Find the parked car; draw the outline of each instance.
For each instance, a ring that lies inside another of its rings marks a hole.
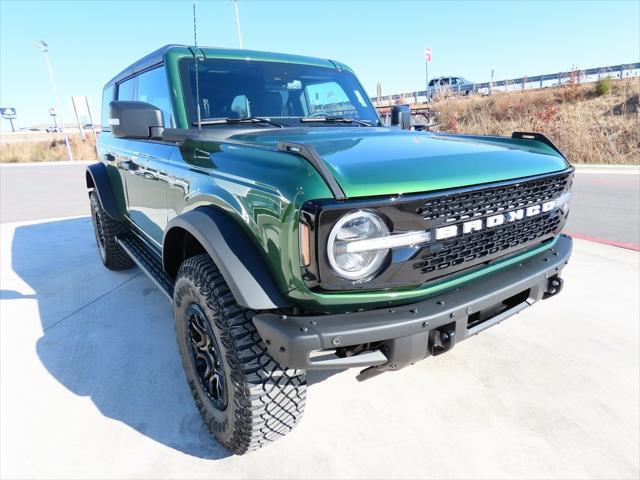
[[[468,95],[472,93],[474,84],[461,77],[437,77],[430,80],[427,89],[427,95],[428,99],[432,99],[436,95],[448,96],[455,95]]]
[[[112,78],[104,87],[102,129],[98,142],[99,161],[85,172],[99,257],[107,268],[118,271],[138,265],[171,302],[179,351],[189,387],[206,426],[222,445],[240,455],[287,434],[300,420],[306,403],[306,370],[360,368],[359,381],[404,368],[431,356],[444,354],[460,342],[561,291],[561,272],[570,258],[572,239],[560,233],[567,219],[573,169],[557,148],[542,134],[516,132],[510,137],[435,134],[405,130],[402,111],[386,129],[353,71],[341,62],[285,54],[170,45],[151,53]],[[342,427],[328,420],[325,425],[339,435]]]

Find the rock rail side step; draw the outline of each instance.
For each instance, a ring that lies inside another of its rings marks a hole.
[[[119,244],[137,265],[169,299],[171,302],[173,296],[174,284],[173,280],[164,272],[161,259],[143,239],[133,232],[129,232],[125,236],[116,238]]]

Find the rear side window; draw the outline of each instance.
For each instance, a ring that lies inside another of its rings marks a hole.
[[[104,89],[103,94],[102,102],[101,129],[103,131],[111,131],[109,123],[109,103],[114,100],[115,85],[110,85]]]
[[[138,76],[137,95],[136,100],[151,104],[162,110],[164,118],[164,126],[169,128],[172,124],[172,111],[166,74],[165,67],[160,67],[144,72]]]
[[[134,101],[134,93],[135,77],[134,77],[119,84],[118,83],[118,88],[117,99],[120,101]]]

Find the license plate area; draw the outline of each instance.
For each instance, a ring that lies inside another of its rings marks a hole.
[[[467,330],[473,329],[499,315],[502,314],[515,307],[526,302],[530,294],[530,289],[526,289],[494,305],[485,308],[469,315],[467,319]]]

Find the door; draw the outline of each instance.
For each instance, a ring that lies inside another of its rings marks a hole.
[[[159,142],[145,141],[131,141],[129,147],[128,158],[119,164],[125,172],[129,216],[132,222],[151,240],[159,247],[162,242],[162,238],[167,222],[166,191],[168,187],[166,171],[167,167],[166,161],[176,147]]]
[[[167,223],[167,208],[166,191],[168,187],[167,178],[167,162],[173,152],[177,149],[176,145],[154,140],[129,140],[127,152],[117,164],[125,180],[129,218],[142,233],[158,247],[161,246],[163,234]],[[174,125],[165,68],[158,67],[137,75],[133,98],[134,100],[147,102],[161,109],[163,113],[165,128]]]

